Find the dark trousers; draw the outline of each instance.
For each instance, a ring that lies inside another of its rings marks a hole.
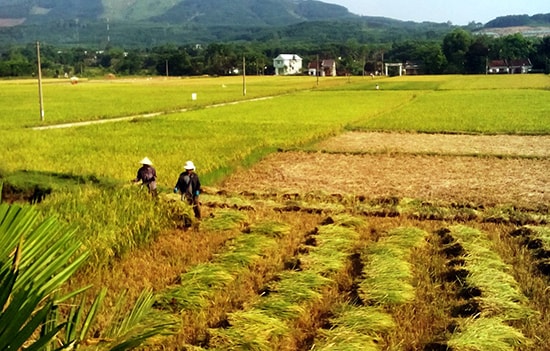
[[[193,212],[196,219],[199,220],[201,219],[201,215],[199,198],[200,197],[196,196],[191,197],[184,197],[184,199],[188,204],[192,206]],[[192,223],[192,222],[190,218],[185,217],[184,220],[184,226],[186,227],[190,227]]]

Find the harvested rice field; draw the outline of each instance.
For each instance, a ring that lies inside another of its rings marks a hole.
[[[316,146],[317,152],[281,152],[270,156],[248,171],[236,174],[227,180],[224,186],[230,189],[241,190],[275,191],[279,190],[303,192],[321,191],[331,193],[349,193],[362,195],[368,198],[390,197],[407,198],[487,205],[510,204],[527,207],[535,207],[550,203],[550,136],[493,136],[447,135],[393,133],[363,133],[351,132],[327,140]]]
[[[157,295],[156,309],[176,316],[182,325],[175,334],[148,347],[152,350],[368,350],[397,351],[550,350],[550,301],[546,294],[550,285],[549,186],[548,138],[540,137],[481,137],[450,135],[390,134],[351,132],[323,142],[305,151],[288,151],[270,155],[249,170],[235,173],[218,188],[206,188],[202,198],[203,218],[199,229],[166,233],[139,255],[123,259],[116,269],[130,277],[123,289],[129,293],[153,286]],[[113,272],[103,271],[105,285],[113,284]]]

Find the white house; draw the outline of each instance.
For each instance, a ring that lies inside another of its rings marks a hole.
[[[281,54],[275,58],[273,62],[273,65],[275,69],[275,75],[285,75],[300,74],[302,71],[302,58],[297,55],[293,54]]]

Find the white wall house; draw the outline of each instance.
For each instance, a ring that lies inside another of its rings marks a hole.
[[[275,69],[275,75],[285,75],[300,74],[302,71],[302,58],[297,55],[293,54],[281,54],[273,60],[273,65]]]

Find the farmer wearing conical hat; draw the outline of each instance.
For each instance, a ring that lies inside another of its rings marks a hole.
[[[138,169],[136,178],[132,180],[135,183],[141,181],[143,186],[147,187],[151,195],[155,197],[157,196],[157,186],[156,182],[157,176],[156,171],[151,160],[146,157],[139,162],[142,166]]]
[[[180,192],[182,201],[186,201],[190,205],[192,206],[195,218],[199,220],[201,219],[200,205],[199,200],[199,195],[201,191],[201,184],[198,176],[195,172],[195,166],[192,161],[187,161],[184,166],[184,172],[181,173],[174,188],[174,193]],[[190,222],[187,218],[185,222],[185,227],[190,227]]]

